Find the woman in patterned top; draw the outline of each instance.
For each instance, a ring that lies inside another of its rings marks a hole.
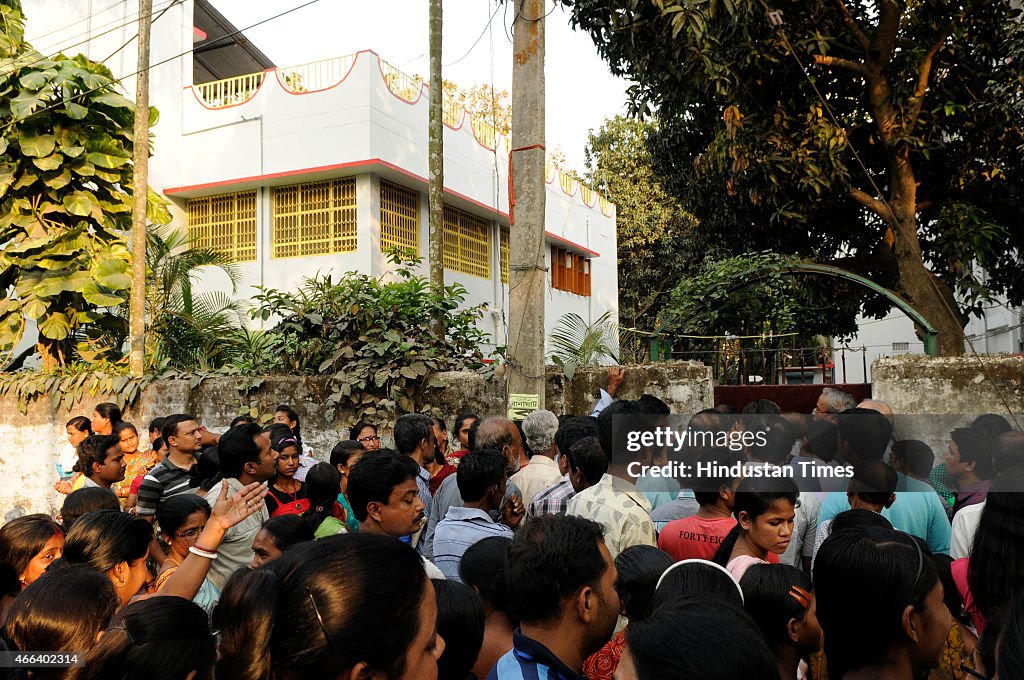
[[[125,475],[123,480],[114,484],[112,489],[122,504],[126,504],[132,484],[138,476],[145,476],[159,461],[158,455],[153,451],[140,451],[140,442],[138,432],[134,425],[122,420],[114,429],[114,433],[119,439],[119,447],[124,454],[124,461],[126,465]]]

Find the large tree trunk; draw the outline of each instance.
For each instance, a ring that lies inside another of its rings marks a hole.
[[[963,354],[964,348],[963,320],[950,289],[924,265],[917,229],[916,180],[908,158],[905,153],[896,152],[890,163],[892,189],[889,204],[895,214],[892,218],[895,235],[894,252],[897,260],[899,275],[899,287],[906,298],[938,331],[938,353],[943,356],[955,356]]]

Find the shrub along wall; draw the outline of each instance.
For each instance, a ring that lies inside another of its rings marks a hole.
[[[323,458],[341,437],[345,437],[358,414],[340,408],[327,420],[328,380],[324,376],[301,377],[273,376],[264,378],[212,377],[195,384],[183,379],[157,380],[147,385],[124,417],[138,427],[143,438],[150,419],[173,413],[193,413],[214,432],[223,431],[234,416],[245,413],[267,418],[278,404],[291,404],[301,415],[303,439]],[[0,399],[0,523],[29,512],[53,513],[64,498],[51,488],[56,480],[56,461],[67,445],[63,423],[76,414],[90,416],[97,402],[114,401],[109,394],[86,398],[71,409],[54,409],[49,398],[29,403],[26,414],[20,412],[15,397],[9,394]],[[676,413],[691,414],[712,404],[713,394],[708,368],[698,362],[676,362],[628,368],[619,396],[623,398],[636,398],[646,391],[665,400]],[[454,416],[465,409],[483,415],[498,415],[504,412],[505,382],[470,372],[437,373],[443,387],[430,389],[420,399],[419,410],[438,412],[450,425]],[[571,382],[558,369],[550,369],[547,376],[546,404],[554,413],[590,414],[600,388],[606,384],[605,369],[589,368],[580,370]],[[382,428],[386,439],[390,428]]]

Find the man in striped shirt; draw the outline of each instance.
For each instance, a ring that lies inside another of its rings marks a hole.
[[[462,507],[452,505],[436,527],[433,546],[433,560],[449,580],[461,581],[459,567],[462,557],[468,548],[482,539],[495,536],[513,539],[513,530],[520,522],[523,515],[515,510],[513,504],[502,505],[507,483],[506,458],[495,448],[471,452],[462,458],[456,473],[457,484],[463,501]],[[491,519],[490,512],[501,507],[503,523],[498,523]]]
[[[195,457],[201,448],[200,426],[195,417],[188,414],[176,414],[166,418],[163,425],[162,434],[168,445],[169,451],[165,459],[156,465],[145,477],[139,488],[136,514],[150,521],[154,520],[159,505],[167,498],[190,491],[189,482],[189,471],[195,463]]]

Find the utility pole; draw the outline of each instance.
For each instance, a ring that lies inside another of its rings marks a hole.
[[[130,369],[133,376],[141,376],[144,370],[146,275],[146,236],[148,187],[149,133],[149,88],[150,38],[152,18],[152,0],[139,0],[138,59],[133,154],[132,262],[132,283],[130,297]]]
[[[429,170],[428,204],[429,208],[429,274],[431,285],[438,290],[444,286],[443,242],[444,238],[444,170],[443,125],[442,35],[442,10],[443,0],[430,0],[429,17],[430,84],[429,93],[429,142],[428,146]],[[444,334],[445,319],[440,316],[431,320],[434,333]]]
[[[512,148],[510,168],[513,192],[510,235],[510,311],[508,349],[508,390],[510,394],[538,395],[540,408],[544,408],[545,386],[545,304],[546,277],[545,256],[545,75],[545,0],[521,0],[513,22],[514,50],[512,96]]]

